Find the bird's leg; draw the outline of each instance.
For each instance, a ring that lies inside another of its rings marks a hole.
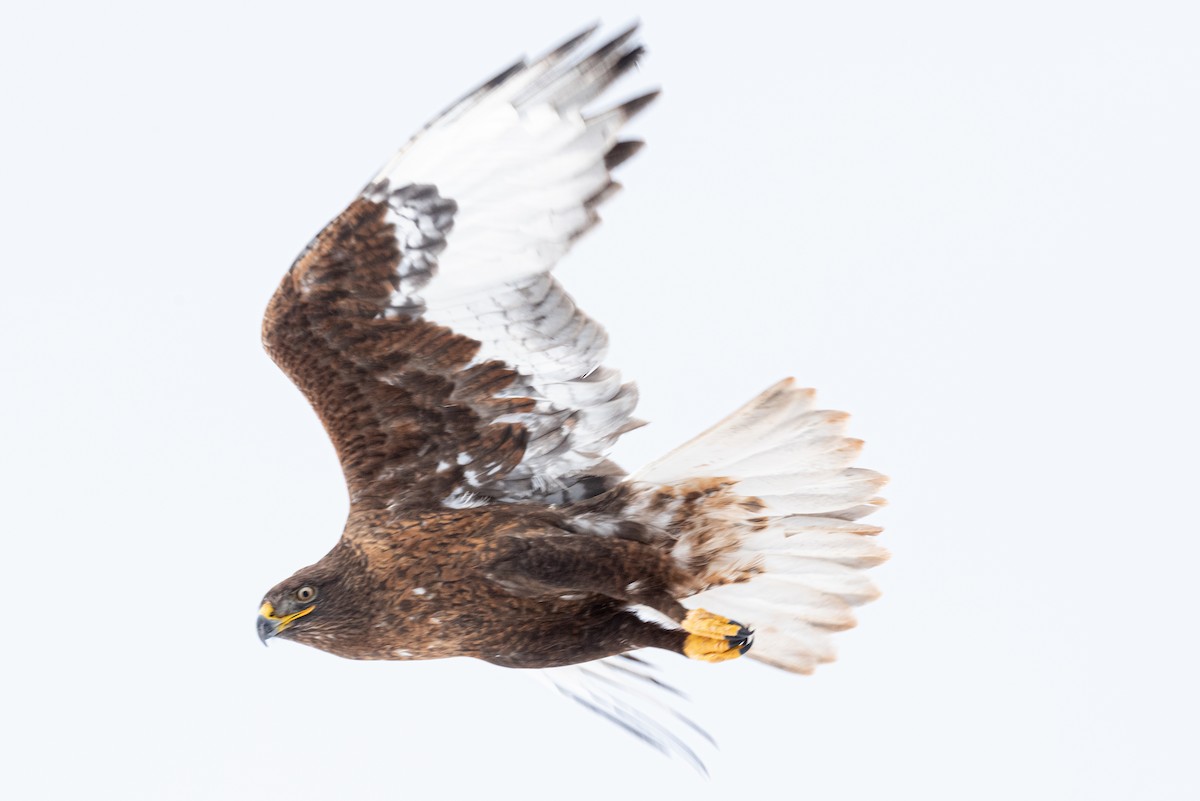
[[[701,609],[694,609],[689,611],[681,623],[688,635],[683,645],[683,653],[690,658],[711,662],[726,661],[746,653],[753,644],[753,630],[737,622]]]
[[[573,535],[514,539],[505,556],[493,563],[489,572],[490,578],[516,594],[531,596],[544,595],[598,594],[632,605],[649,606],[677,622],[686,634],[646,623],[656,631],[638,629],[639,637],[657,640],[634,647],[665,647],[701,661],[717,662],[735,658],[749,651],[754,633],[742,624],[701,609],[689,610],[675,599],[694,592],[692,579],[669,556],[656,547],[635,541],[595,536]],[[656,632],[667,632],[673,636],[665,638]]]
[[[503,554],[489,566],[488,577],[515,594],[527,596],[581,594],[598,594],[634,605],[649,606],[682,624],[689,612],[676,599],[676,592],[682,597],[689,594],[691,579],[665,554],[658,549],[639,542],[608,537],[581,535],[550,535],[541,537],[511,538]]]
[[[604,658],[643,648],[658,648],[682,654],[689,634],[679,629],[671,629],[642,619],[634,613],[616,605],[607,604],[591,607],[572,620],[539,631],[529,630],[518,632],[499,646],[484,649],[479,656],[494,664],[518,668],[547,668],[581,663]]]

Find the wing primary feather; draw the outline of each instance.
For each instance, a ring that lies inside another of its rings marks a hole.
[[[624,186],[618,182],[609,181],[602,189],[584,201],[584,207],[589,210],[593,209],[620,191]]]
[[[635,708],[617,701],[608,709],[595,700],[587,698],[560,687],[561,692],[587,709],[610,721],[623,730],[667,756],[674,754],[680,756],[698,772],[707,777],[708,771],[705,765],[696,752],[678,736],[641,714]]]
[[[576,69],[581,75],[601,66],[636,34],[639,23],[635,22],[628,26],[579,62]],[[643,48],[639,45],[629,52],[639,51]],[[621,57],[617,57],[618,63]]]
[[[571,37],[553,49],[537,61],[542,62],[557,62],[575,50],[598,30],[600,23],[598,21],[589,25],[579,33]]]
[[[581,77],[582,85],[573,87],[573,93],[562,99],[557,104],[560,108],[573,109],[582,109],[602,94],[615,82],[634,67],[645,51],[639,47],[613,61],[594,68]]]
[[[665,755],[670,755],[664,744],[623,717],[602,707],[596,703],[568,690],[560,689],[564,695],[590,711],[608,720],[640,740],[646,743]]]
[[[613,679],[599,674],[598,672],[585,669],[591,678],[637,697],[653,705],[660,707],[674,719],[685,725],[699,735],[713,746],[717,745],[715,738],[699,725],[662,700],[632,687],[628,687]],[[640,678],[648,680],[657,687],[676,693],[686,701],[687,697],[668,685],[663,684],[649,677],[630,671]],[[620,671],[629,669],[618,667],[611,662],[604,662],[605,667]]]
[[[645,142],[641,140],[623,140],[616,143],[605,155],[604,159],[606,169],[611,171],[622,164],[641,150],[644,146]]]
[[[631,99],[617,106],[587,118],[589,123],[615,121],[618,126],[627,122],[643,110],[661,94],[661,90],[656,89]]]
[[[464,94],[446,107],[423,127],[421,131],[428,130],[437,125],[447,125],[463,115],[492,92],[502,86],[514,77],[529,68],[527,62],[523,56],[481,84]]]
[[[636,395],[602,370],[608,340],[602,327],[581,311],[548,273],[576,241],[599,222],[597,207],[621,188],[608,171],[632,157],[643,145],[638,139],[620,139],[621,125],[655,98],[655,91],[616,105],[604,93],[643,53],[633,24],[611,37],[598,38],[593,24],[546,51],[515,61],[472,90],[403,146],[365,188],[350,213],[322,233],[329,263],[321,267],[322,297],[337,295],[336,333],[341,347],[361,350],[360,362],[371,377],[361,391],[375,393],[369,409],[407,412],[412,424],[374,426],[385,447],[367,447],[376,440],[333,433],[346,465],[356,465],[354,496],[375,499],[394,492],[396,508],[470,496],[471,501],[569,503],[605,492],[623,472],[605,458],[616,437],[638,425],[630,420]],[[432,369],[439,388],[408,411],[401,396],[416,372],[425,387]],[[357,243],[356,259],[377,259],[380,275],[359,281],[366,267],[346,271],[346,242]],[[313,377],[330,397],[364,377]],[[453,462],[464,451],[473,457],[463,471],[436,471],[436,464]],[[390,482],[388,490],[356,486],[371,477]],[[473,369],[493,361],[512,373]],[[584,106],[594,100],[601,114],[590,119]],[[447,400],[463,411],[447,416]],[[324,332],[313,343],[330,342]]]
[[[522,57],[484,83],[474,91],[468,94],[464,99],[468,99],[476,95],[483,94],[492,90],[502,85],[515,75],[527,68],[527,61]]]
[[[635,67],[636,67],[641,58],[646,54],[645,46],[639,45],[618,59],[613,71],[619,75]]]
[[[656,676],[649,672],[655,669],[653,665],[633,655],[627,653],[619,655],[607,663],[611,669],[635,677],[675,696],[684,700],[690,700],[688,695],[677,688],[663,681]],[[623,663],[627,661],[640,666],[635,668]],[[707,738],[707,732],[703,732]]]
[[[622,74],[615,70],[625,53],[619,51],[636,33],[638,25],[635,23],[574,64],[563,70],[549,72],[522,90],[514,100],[513,105],[519,108],[538,99],[543,99],[559,108],[579,107],[600,93]]]

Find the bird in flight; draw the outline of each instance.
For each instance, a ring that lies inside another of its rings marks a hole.
[[[843,436],[846,414],[815,408],[812,391],[783,380],[689,442],[630,475],[607,458],[616,439],[635,427],[636,388],[605,362],[607,336],[550,274],[555,265],[599,220],[596,209],[619,188],[610,174],[643,145],[621,137],[622,127],[656,97],[656,91],[605,107],[606,89],[636,64],[643,51],[632,28],[591,50],[588,30],[534,61],[519,61],[456,102],[408,142],[296,259],[269,303],[262,330],[266,351],[313,405],[335,446],[349,490],[350,508],[343,534],[329,553],[267,591],[256,622],[260,639],[285,638],[348,658],[400,660],[468,656],[515,668],[551,668],[607,659],[620,670],[641,675],[636,649],[657,648],[709,663],[747,657],[802,674],[833,658],[830,633],[855,625],[852,608],[878,595],[863,571],[887,558],[862,518],[879,505],[880,474],[851,466],[862,442]],[[623,725],[644,728],[631,711]]]

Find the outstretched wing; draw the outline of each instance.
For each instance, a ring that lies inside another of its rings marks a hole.
[[[308,397],[334,441],[355,507],[459,506],[498,501],[568,502],[599,493],[621,474],[604,456],[618,435],[634,426],[635,389],[602,363],[607,346],[604,330],[579,310],[548,271],[598,219],[596,207],[616,189],[609,171],[639,149],[640,142],[618,140],[620,128],[655,96],[651,93],[592,115],[583,110],[635,64],[642,51],[630,29],[590,53],[580,55],[586,32],[532,63],[518,62],[459,101],[412,139],[297,259],[272,298],[263,324],[267,352]]]
[[[638,652],[625,654],[586,663],[540,670],[539,675],[561,694],[612,723],[666,756],[681,758],[701,774],[708,775],[701,753],[707,748],[716,748],[716,742],[707,732],[685,714],[689,698],[662,679],[659,666]]]

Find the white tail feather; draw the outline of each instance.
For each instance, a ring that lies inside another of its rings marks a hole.
[[[698,577],[710,587],[682,601],[688,608],[706,607],[755,628],[755,644],[748,656],[790,671],[806,673],[836,657],[830,634],[856,625],[852,607],[874,600],[879,594],[863,571],[888,559],[887,551],[873,541],[880,528],[855,522],[884,503],[875,494],[887,479],[875,471],[849,467],[862,448],[861,441],[842,436],[848,416],[842,412],[813,410],[814,391],[796,388],[790,378],[777,384],[709,430],[634,474],[629,482],[645,488],[672,487],[722,479],[740,502],[713,503],[710,518],[691,532],[681,532],[674,552],[681,563],[694,564],[697,552],[714,554]],[[711,543],[713,526],[719,526],[725,546],[715,553]],[[701,543],[699,531],[710,541]]]

